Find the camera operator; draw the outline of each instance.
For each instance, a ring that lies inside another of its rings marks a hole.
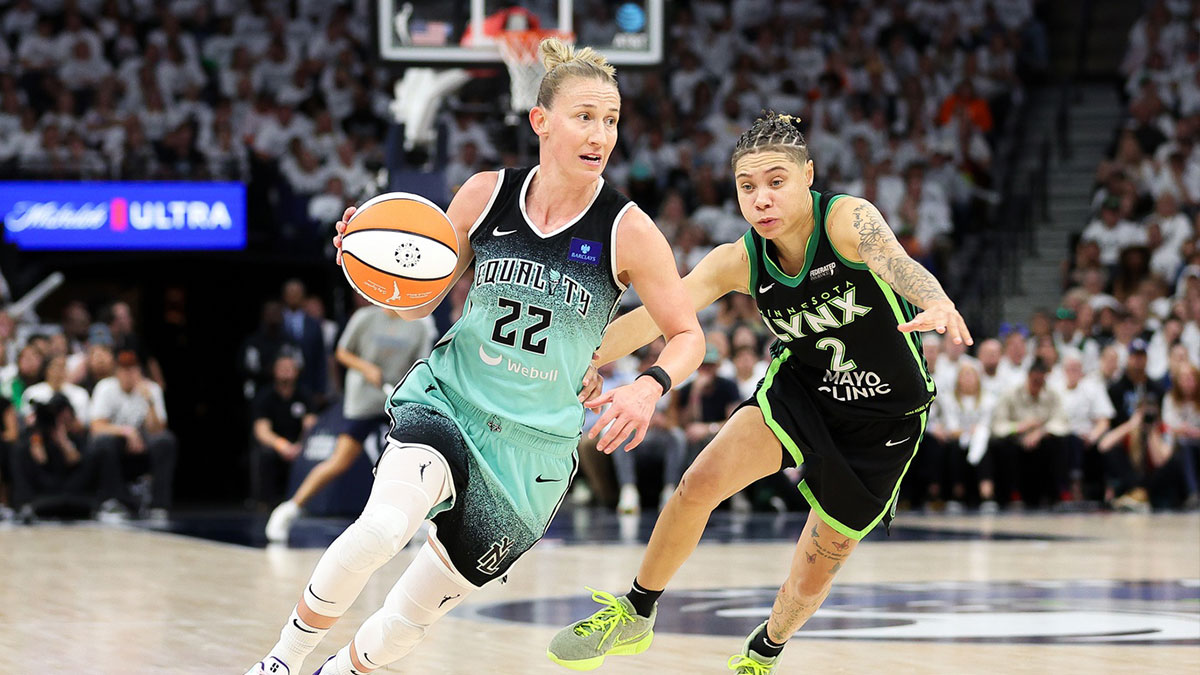
[[[34,502],[46,499],[77,498],[100,503],[98,515],[119,514],[126,510],[119,500],[122,490],[119,455],[116,448],[103,448],[89,452],[82,452],[82,439],[71,431],[77,424],[75,412],[64,394],[56,394],[44,403],[33,403],[34,422],[22,435],[13,454],[13,501],[23,521],[30,522],[34,519]]]

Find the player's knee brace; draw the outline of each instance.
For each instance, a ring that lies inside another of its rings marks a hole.
[[[403,510],[389,504],[374,504],[367,507],[360,516],[344,533],[344,544],[338,547],[339,561],[344,568],[352,572],[359,572],[378,568],[395,556],[405,546],[411,516]]]

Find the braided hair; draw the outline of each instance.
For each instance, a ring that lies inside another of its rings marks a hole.
[[[799,129],[800,117],[784,114],[779,114],[772,110],[764,111],[764,116],[757,118],[751,127],[741,135],[736,144],[731,160],[731,165],[736,168],[737,162],[747,154],[768,151],[776,151],[787,155],[799,165],[804,166],[810,159],[806,140]]]

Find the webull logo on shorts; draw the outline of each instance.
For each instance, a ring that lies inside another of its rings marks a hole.
[[[484,346],[480,344],[479,357],[486,365],[494,367],[505,363],[506,371],[534,380],[553,382],[557,381],[559,374],[559,369],[547,370],[528,366],[503,355],[494,356],[488,353]]]

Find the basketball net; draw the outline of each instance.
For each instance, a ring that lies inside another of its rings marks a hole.
[[[536,105],[538,91],[544,71],[539,59],[538,47],[543,39],[556,36],[568,44],[574,44],[574,33],[552,30],[525,30],[523,31],[502,31],[498,37],[498,45],[501,56],[507,67],[510,77],[510,109],[515,113],[526,113]]]

